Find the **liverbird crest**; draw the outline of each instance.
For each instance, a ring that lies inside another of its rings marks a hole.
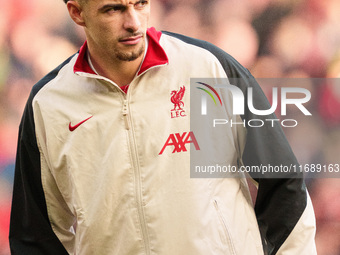
[[[184,104],[182,100],[185,92],[185,88],[183,85],[178,91],[174,90],[171,93],[171,101],[174,105],[174,109],[171,110],[174,111],[175,111],[177,106],[178,109],[177,110],[182,110],[182,107],[184,107]]]

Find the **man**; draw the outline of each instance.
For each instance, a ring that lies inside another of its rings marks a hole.
[[[27,103],[20,128],[11,218],[10,241],[12,254],[101,254],[135,255],[140,254],[172,255],[177,254],[315,254],[314,237],[315,229],[313,212],[303,180],[297,176],[281,179],[256,179],[259,185],[258,195],[254,211],[250,200],[247,186],[243,178],[220,178],[210,179],[190,178],[190,151],[206,150],[190,124],[190,78],[199,77],[239,78],[247,82],[239,87],[244,91],[247,86],[253,87],[256,99],[266,107],[267,103],[260,89],[247,70],[228,55],[211,44],[183,36],[148,28],[150,1],[126,0],[71,0],[66,3],[72,20],[84,28],[87,40],[78,53],[72,56],[35,85]],[[297,164],[280,128],[249,129],[238,127],[237,131],[226,128],[229,140],[218,141],[224,146],[226,161],[234,166],[243,161],[245,165],[285,163]],[[252,118],[248,110],[242,118]],[[222,95],[225,105],[229,104]]]

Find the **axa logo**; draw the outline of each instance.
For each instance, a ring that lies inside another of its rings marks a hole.
[[[168,147],[172,149],[172,153],[186,152],[187,150],[186,145],[192,143],[194,146],[196,150],[200,150],[197,140],[193,132],[185,132],[181,134],[180,133],[170,134],[159,154],[160,155],[164,154],[163,153]]]
[[[184,117],[186,116],[185,110],[183,108],[184,106],[183,97],[185,93],[185,86],[181,86],[179,90],[176,91],[176,90],[171,91],[171,101],[174,105],[174,107],[171,111],[171,118],[175,118]]]

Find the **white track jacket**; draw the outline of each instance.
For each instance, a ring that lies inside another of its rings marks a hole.
[[[229,55],[209,43],[169,32],[159,32],[151,27],[148,31],[148,50],[139,71],[125,94],[114,82],[95,73],[88,62],[86,42],[78,53],[71,57],[33,86],[20,126],[10,230],[10,247],[13,255],[62,255],[66,254],[87,255],[255,255],[266,254],[295,255],[316,255],[314,242],[315,226],[313,211],[304,182],[299,174],[292,174],[284,178],[274,178],[270,174],[264,178],[254,178],[258,185],[258,194],[254,208],[245,178],[190,178],[190,152],[218,149],[217,158],[230,166],[272,164],[298,164],[280,127],[247,128],[239,125],[235,128],[226,126],[222,137],[217,138],[211,133],[190,125],[190,78],[237,78],[246,81],[237,85],[245,94],[247,87],[252,87],[255,100],[266,109],[269,104],[257,83],[248,71]],[[252,114],[248,109],[243,116],[230,116],[228,95],[221,93],[225,115],[240,121],[253,118]],[[207,148],[204,144],[210,144],[215,147]]]

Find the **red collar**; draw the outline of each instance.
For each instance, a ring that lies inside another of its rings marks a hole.
[[[159,43],[160,37],[161,39],[162,32],[156,30],[156,29],[152,27],[147,30],[148,42],[148,49],[146,55],[139,71],[137,75],[139,75],[143,73],[149,69],[155,66],[168,64],[168,59],[166,54],[164,50]],[[86,55],[87,47],[87,41],[82,45],[79,51],[79,55],[74,66],[74,72],[83,72],[91,74],[95,74],[95,73],[90,66]]]

